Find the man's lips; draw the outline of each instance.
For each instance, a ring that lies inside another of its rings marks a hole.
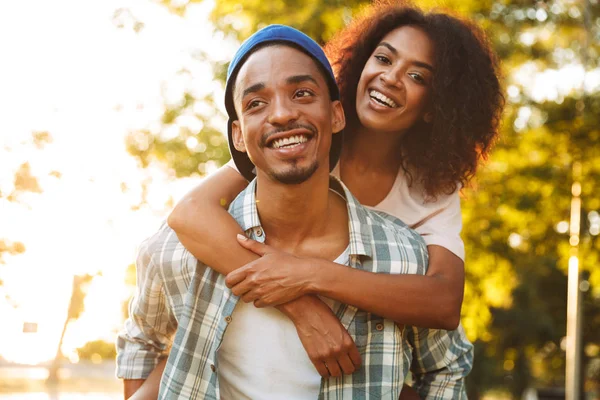
[[[300,128],[295,128],[272,134],[268,134],[263,140],[263,146],[270,148],[279,148],[295,144],[299,144],[304,143],[310,140],[316,134],[312,130],[307,127],[302,127]]]
[[[289,137],[277,139],[273,141],[270,147],[277,149],[284,147],[290,147],[298,145],[304,143],[308,141],[308,137],[305,135],[299,134],[301,135],[296,135]]]

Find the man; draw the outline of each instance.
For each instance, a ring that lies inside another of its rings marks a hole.
[[[338,302],[306,296],[279,308],[287,317],[273,309],[259,309],[239,301],[225,285],[225,278],[193,258],[181,245],[172,231],[165,225],[142,248],[138,262],[138,293],[131,306],[131,316],[119,341],[118,375],[126,379],[145,379],[155,367],[175,331],[175,336],[161,383],[160,398],[258,399],[371,398],[397,399],[411,363],[417,365],[420,395],[429,398],[461,398],[465,396],[463,378],[470,369],[470,345],[461,342],[460,334],[409,328],[402,330],[392,321]],[[329,177],[330,166],[334,165],[339,155],[344,116],[331,68],[319,46],[305,35],[291,28],[273,25],[258,32],[241,46],[230,66],[226,91],[226,104],[229,117],[229,138],[233,159],[241,172],[256,168],[257,177],[233,202],[229,211],[249,237],[283,251],[305,257],[321,257],[373,273],[424,273],[427,263],[426,246],[420,237],[399,221],[364,209],[338,181]],[[315,348],[327,349],[320,357],[312,357]],[[340,320],[332,323],[329,306]],[[312,327],[326,324],[328,329],[311,331]],[[336,332],[327,339],[319,332]]]

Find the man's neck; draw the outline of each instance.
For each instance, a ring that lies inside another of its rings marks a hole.
[[[321,238],[330,240],[334,229],[341,230],[347,226],[347,210],[344,202],[329,190],[329,174],[327,170],[315,172],[313,176],[303,183],[295,185],[289,185],[280,183],[267,176],[259,174],[256,191],[257,209],[269,243],[278,248],[299,255],[310,255],[303,251],[308,243],[313,243]],[[348,236],[346,232],[346,244]],[[335,236],[344,237],[336,234]]]

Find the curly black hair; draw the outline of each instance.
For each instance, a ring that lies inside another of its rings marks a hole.
[[[356,110],[356,91],[363,68],[374,50],[386,34],[402,26],[412,26],[423,30],[434,43],[436,67],[431,86],[431,101],[433,117],[430,123],[419,121],[401,137],[401,165],[408,177],[410,185],[415,178],[421,183],[427,198],[434,199],[440,194],[449,194],[468,183],[475,174],[480,161],[486,159],[498,135],[502,110],[505,102],[499,79],[498,59],[484,33],[476,24],[445,11],[425,12],[407,2],[387,1],[373,4],[326,44],[325,50],[334,68],[347,120],[345,135],[349,140],[361,127]]]

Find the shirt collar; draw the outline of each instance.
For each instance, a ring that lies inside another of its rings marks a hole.
[[[370,227],[372,223],[368,210],[359,203],[357,199],[353,196],[345,185],[335,177],[331,176],[329,185],[330,189],[342,196],[345,200],[347,205],[349,221],[349,233],[350,255],[366,256],[371,257],[373,253],[372,248],[374,242],[373,233]],[[249,184],[230,205],[229,212],[245,232],[251,229],[256,228],[261,226],[260,220],[256,206],[256,178],[249,183]]]

